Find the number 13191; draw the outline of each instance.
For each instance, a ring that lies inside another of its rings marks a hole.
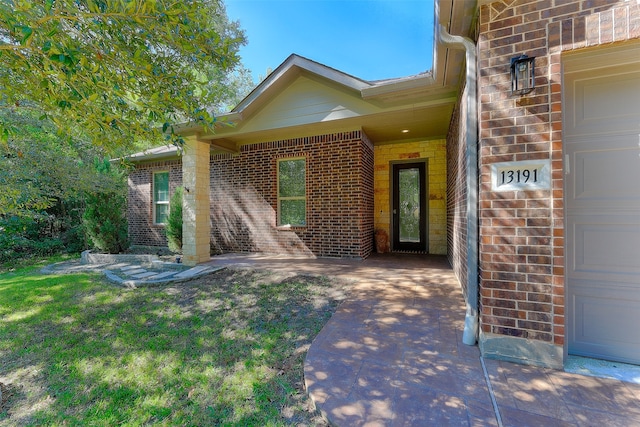
[[[533,160],[531,161],[522,161],[495,163],[491,165],[491,179],[493,191],[514,191],[527,190],[550,189],[551,185],[550,160]]]
[[[510,184],[533,183],[538,183],[538,168],[528,168],[524,169],[501,170],[499,175],[498,186]]]

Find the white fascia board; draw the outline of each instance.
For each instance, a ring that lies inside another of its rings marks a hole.
[[[357,78],[332,68],[302,57],[297,56],[295,59],[295,65],[297,65],[301,68],[342,85],[357,91],[361,91],[371,86],[371,83]]]

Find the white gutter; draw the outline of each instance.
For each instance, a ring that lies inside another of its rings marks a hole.
[[[462,341],[468,345],[475,345],[477,341],[479,320],[478,315],[478,186],[478,128],[477,105],[476,48],[475,43],[469,38],[449,34],[441,24],[439,30],[439,40],[442,45],[452,48],[464,49],[466,54],[466,100],[467,112],[465,128],[467,181],[467,264],[466,309],[465,322]]]

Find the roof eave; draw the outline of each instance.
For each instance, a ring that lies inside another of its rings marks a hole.
[[[134,163],[164,160],[169,160],[178,159],[181,155],[182,149],[174,145],[166,145],[164,146],[132,154],[123,158],[123,160]]]
[[[399,92],[403,92],[426,88],[437,84],[430,72],[418,75],[389,81],[361,89],[362,99],[370,99],[380,97],[385,97]]]

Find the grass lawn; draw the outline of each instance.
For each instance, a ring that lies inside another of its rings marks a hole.
[[[335,310],[347,291],[347,284],[326,278],[288,275],[259,270],[227,269],[184,283],[134,289],[119,288],[94,275],[43,276],[34,266],[0,274],[0,380],[2,391],[0,406],[0,426],[30,425],[89,426],[126,425],[237,426],[324,425],[324,421],[312,409],[303,387],[303,360],[310,343]]]

